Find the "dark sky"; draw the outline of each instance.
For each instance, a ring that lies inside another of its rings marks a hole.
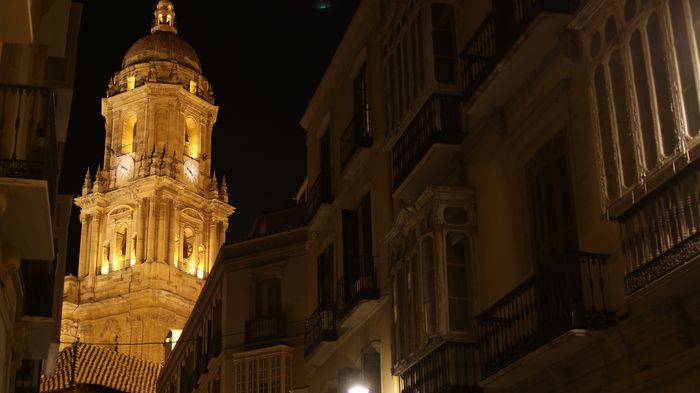
[[[210,1],[174,0],[178,35],[190,43],[199,55],[205,75],[213,86],[219,113],[213,136],[213,166],[218,176],[226,175],[231,202],[239,210],[231,217],[227,241],[244,236],[256,215],[263,210],[272,210],[293,205],[292,197],[305,176],[305,132],[299,124],[303,112],[338,44],[359,0],[296,0]],[[102,158],[104,142],[104,119],[100,113],[100,102],[106,91],[109,78],[120,69],[123,55],[138,38],[148,34],[157,0],[85,0],[79,38],[75,90],[59,192],[76,195],[80,192],[86,168],[90,166],[92,174]],[[67,273],[76,273],[79,245],[78,208],[74,206],[68,252]]]

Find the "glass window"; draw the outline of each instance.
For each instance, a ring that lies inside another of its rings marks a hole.
[[[466,208],[456,207],[446,207],[443,212],[444,220],[449,224],[459,224],[457,225],[467,224],[468,216]]]
[[[673,97],[671,91],[667,63],[668,55],[667,57],[658,13],[654,13],[648,18],[647,30],[650,52],[650,57],[652,68],[652,73],[656,95],[657,111],[659,118],[662,139],[661,144],[665,155],[671,155],[677,147],[677,126],[674,118]]]
[[[640,127],[644,157],[644,164],[647,170],[653,169],[656,165],[658,158],[657,150],[658,148],[654,128],[651,97],[646,64],[646,58],[642,38],[641,30],[636,30],[632,35],[630,42],[630,51],[632,62],[636,95],[637,112],[639,116]]]
[[[443,4],[432,4],[433,49],[435,78],[438,82],[443,83],[451,84],[456,82],[456,61],[455,38],[454,13],[451,6]]]
[[[437,317],[436,314],[436,288],[437,284],[435,278],[435,265],[433,239],[432,237],[425,237],[421,243],[421,252],[423,268],[424,302],[424,315],[426,332],[429,336],[435,334]]]
[[[458,232],[448,232],[445,237],[445,243],[447,270],[449,323],[450,330],[457,331],[467,331],[472,325],[470,319],[471,314],[469,269],[470,263],[470,250],[469,241],[465,233]]]
[[[678,73],[681,85],[680,86],[685,107],[685,116],[687,131],[690,136],[697,136],[700,129],[700,116],[698,102],[698,92],[695,77],[695,63],[693,58],[692,47],[691,43],[689,39],[693,31],[692,26],[688,25],[689,21],[683,7],[684,0],[670,0],[669,4],[672,22],[670,26],[673,31],[673,36],[678,68]]]
[[[623,184],[628,187],[634,184],[637,179],[636,163],[634,147],[634,138],[632,132],[632,124],[629,112],[629,106],[627,99],[626,73],[624,67],[623,59],[619,50],[616,50],[611,54],[609,63],[610,75],[614,107],[619,149],[622,168],[622,176]]]
[[[611,122],[610,115],[608,97],[606,86],[605,72],[603,66],[598,66],[594,76],[594,84],[598,115],[600,134],[604,164],[607,193],[608,198],[613,199],[619,195],[619,187],[618,183]]]

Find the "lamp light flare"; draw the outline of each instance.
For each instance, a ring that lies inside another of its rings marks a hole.
[[[369,393],[370,389],[366,386],[361,384],[358,384],[353,386],[348,389],[347,393]]]

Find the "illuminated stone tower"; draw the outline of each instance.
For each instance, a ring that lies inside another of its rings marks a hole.
[[[81,209],[80,218],[82,225],[78,277],[67,277],[65,288],[61,342],[70,342],[77,338],[84,342],[118,346],[119,351],[154,361],[163,361],[162,343],[171,329],[182,329],[223,242],[230,214],[235,210],[228,203],[225,179],[220,186],[211,174],[211,136],[218,109],[214,104],[212,89],[202,74],[198,56],[190,45],[177,36],[174,7],[170,1],[158,1],[151,34],[138,40],[124,56],[122,68],[110,81],[106,97],[102,101],[102,114],[105,119],[106,134],[103,163],[93,178],[87,173],[80,198],[74,200]]]

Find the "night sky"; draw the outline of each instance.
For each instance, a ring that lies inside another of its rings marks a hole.
[[[359,0],[337,0],[209,1],[173,0],[179,36],[189,42],[199,54],[204,74],[212,85],[219,111],[213,134],[213,167],[219,177],[226,175],[231,203],[238,208],[230,219],[227,243],[245,235],[259,211],[278,209],[293,205],[292,198],[305,176],[305,131],[298,125],[304,110],[345,31]],[[104,119],[100,113],[101,98],[105,96],[109,78],[120,69],[123,56],[135,41],[149,32],[157,0],[83,1],[83,11],[79,37],[75,89],[59,189],[61,193],[79,195],[86,168],[90,166],[92,174],[102,159],[105,134]],[[66,271],[75,274],[77,267],[79,240],[78,208],[74,205]]]

